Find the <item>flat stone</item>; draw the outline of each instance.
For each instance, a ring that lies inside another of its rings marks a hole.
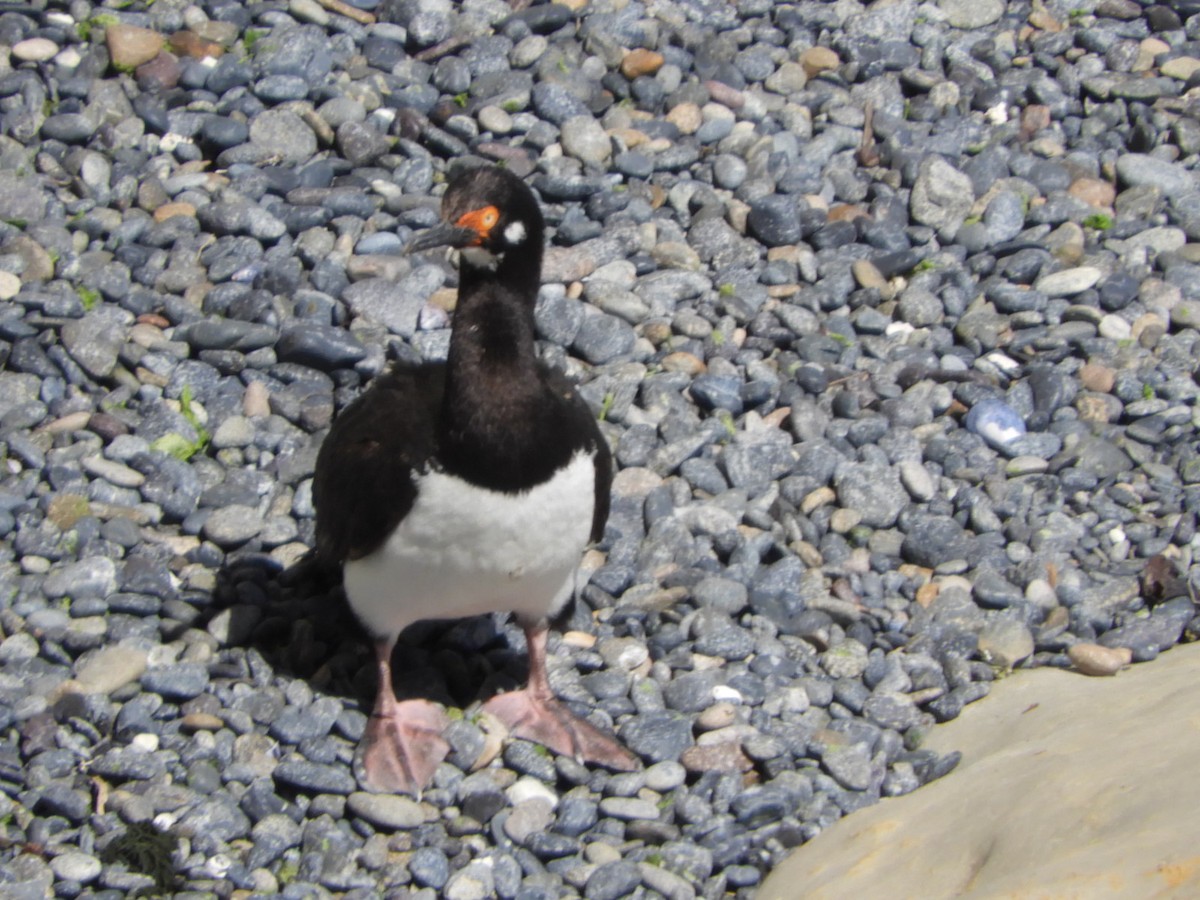
[[[44,62],[53,58],[60,51],[58,45],[46,38],[35,38],[26,39],[18,42],[12,46],[11,51],[13,57],[18,60],[26,62]]]
[[[89,313],[82,318],[69,321],[62,328],[63,343],[76,362],[91,375],[98,378],[107,378],[116,366],[118,355],[126,336],[129,316],[124,311],[105,308]]]
[[[946,19],[946,23],[952,27],[963,29],[974,29],[994,24],[1005,11],[1005,3],[1001,0],[939,0],[938,5]]]
[[[1132,662],[1132,651],[1124,647],[1107,647],[1089,643],[1079,643],[1069,648],[1068,655],[1076,669],[1083,674],[1094,676],[1113,676]]]
[[[161,34],[149,29],[121,23],[112,23],[105,28],[105,38],[113,66],[121,71],[135,68],[154,59],[162,49],[165,39]]]
[[[110,693],[139,679],[146,670],[148,657],[144,651],[130,647],[114,645],[99,650],[81,660],[77,667],[72,687],[77,693]]]
[[[612,157],[612,142],[599,122],[589,114],[569,117],[561,126],[561,142],[565,153],[585,163],[596,165],[604,165]]]
[[[935,727],[922,746],[936,753],[962,752],[958,769],[919,791],[849,815],[800,848],[772,872],[757,895],[760,900],[783,900],[797,896],[797,884],[810,900],[874,895],[884,883],[890,895],[935,897],[1076,896],[1111,899],[1138,896],[1194,897],[1200,890],[1193,830],[1180,825],[1192,820],[1200,798],[1200,781],[1181,776],[1200,765],[1200,745],[1180,723],[1200,718],[1200,694],[1194,689],[1200,646],[1175,647],[1158,661],[1137,666],[1111,680],[1097,681],[1051,667],[1018,674],[994,684],[988,700],[969,706],[955,721]]]
[[[21,288],[21,281],[19,277],[9,272],[0,271],[0,300],[10,300],[18,294]]]
[[[1144,154],[1130,153],[1117,158],[1116,171],[1122,183],[1128,187],[1151,185],[1159,188],[1165,196],[1178,196],[1196,189],[1197,185],[1193,173],[1182,165]]]
[[[665,60],[662,54],[642,48],[636,48],[625,55],[620,66],[621,73],[631,81],[639,76],[648,75],[654,75],[663,65]]]
[[[1182,56],[1166,61],[1160,68],[1161,74],[1182,81],[1188,81],[1196,71],[1200,71],[1200,59],[1188,56]]]
[[[953,167],[940,156],[934,156],[922,162],[911,193],[910,208],[912,216],[916,221],[939,230],[954,232],[961,227],[969,212],[974,201],[974,194],[970,178]]]
[[[1051,297],[1072,296],[1092,287],[1099,281],[1103,274],[1099,269],[1089,266],[1082,266],[1055,272],[1040,278],[1034,285],[1035,289]]]
[[[837,53],[830,48],[818,46],[809,48],[802,52],[800,57],[799,62],[805,73],[810,79],[823,72],[837,68],[841,62]]]
[[[405,830],[415,828],[423,824],[426,820],[425,812],[420,803],[408,797],[360,792],[353,792],[347,799],[347,811],[363,819],[377,827],[392,830]]]

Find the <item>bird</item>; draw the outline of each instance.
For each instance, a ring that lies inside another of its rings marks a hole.
[[[446,362],[394,367],[379,376],[336,417],[318,453],[313,480],[316,556],[341,568],[346,601],[373,641],[378,688],[355,762],[366,787],[381,792],[420,794],[448,752],[445,711],[428,699],[397,700],[392,683],[392,655],[401,631],[415,622],[511,611],[525,634],[529,663],[527,686],[490,697],[482,707],[505,724],[513,736],[539,743],[558,753],[623,772],[639,768],[639,759],[612,737],[569,710],[552,692],[546,668],[549,625],[575,595],[582,552],[602,537],[610,503],[613,458],[595,417],[565,374],[543,363],[537,355],[534,308],[540,285],[545,226],[536,196],[518,176],[499,166],[479,166],[455,174],[442,197],[440,223],[420,233],[405,247],[408,254],[447,246],[459,250],[459,287]]]

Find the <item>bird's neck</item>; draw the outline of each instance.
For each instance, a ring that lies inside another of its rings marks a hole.
[[[488,479],[497,478],[496,486],[506,489],[523,481],[528,463],[528,423],[544,389],[536,352],[533,301],[538,276],[535,268],[532,279],[524,278],[502,281],[492,272],[481,278],[475,271],[463,271],[447,363],[447,378],[443,412],[442,454],[449,467],[467,472],[483,463],[489,468]]]
[[[537,288],[537,273],[530,279],[524,273],[499,271],[482,273],[472,268],[462,271],[448,358],[451,389],[479,379],[523,379],[536,365],[534,304]]]

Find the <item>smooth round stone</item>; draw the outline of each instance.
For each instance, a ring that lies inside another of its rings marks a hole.
[[[102,862],[94,856],[82,852],[68,851],[52,858],[50,862],[51,869],[59,880],[77,882],[81,884],[87,884],[99,877],[102,870]]]
[[[446,883],[450,874],[449,862],[445,854],[441,849],[434,847],[422,847],[414,852],[409,862],[408,870],[414,881],[421,886],[439,889]]]
[[[10,300],[16,296],[21,290],[21,279],[16,275],[6,271],[0,271],[0,300]]]
[[[504,832],[510,839],[519,844],[525,844],[532,835],[546,831],[554,820],[553,807],[550,801],[542,798],[535,798],[516,804],[504,822]]]
[[[596,119],[589,115],[568,117],[561,125],[560,139],[565,153],[585,163],[599,166],[605,164],[612,156],[612,143],[604,129]]]
[[[272,773],[274,779],[278,782],[311,792],[325,794],[349,795],[355,789],[355,780],[344,764],[330,765],[311,762],[304,760],[290,760],[279,764]]]
[[[630,895],[641,883],[641,874],[637,864],[626,860],[618,860],[599,865],[588,878],[584,890],[585,900],[616,900]]]
[[[799,213],[795,201],[787,195],[774,194],[762,198],[752,203],[747,219],[747,225],[750,232],[768,247],[775,247],[798,242],[803,235]]]
[[[172,700],[189,699],[198,695],[205,690],[209,681],[208,671],[205,666],[195,663],[181,663],[146,670],[141,677],[141,684],[144,689]]]
[[[302,76],[277,74],[264,77],[255,83],[253,89],[256,95],[265,101],[274,104],[300,100],[307,96],[309,88],[308,82]]]
[[[237,546],[257,536],[264,522],[257,509],[239,504],[232,504],[214,511],[205,522],[203,531],[206,538],[223,547]]]
[[[67,143],[85,143],[94,133],[96,129],[96,123],[87,115],[83,113],[60,113],[46,117],[41,130],[43,136]]]
[[[410,798],[398,795],[387,795],[362,792],[354,792],[347,799],[346,807],[348,811],[378,827],[394,830],[405,830],[418,827],[425,822],[425,813],[420,804]]]
[[[1025,424],[1017,412],[1001,400],[990,398],[982,401],[973,406],[965,418],[965,426],[971,431],[979,435],[994,446],[1002,446],[1026,432]]]
[[[682,785],[686,779],[686,770],[681,764],[673,760],[664,760],[647,768],[644,773],[646,788],[661,793],[666,793]]]
[[[1003,14],[1006,6],[1003,0],[939,0],[938,6],[946,18],[946,23],[952,27],[966,30],[984,27],[996,23]]]
[[[713,167],[714,181],[718,186],[729,190],[733,190],[740,186],[746,179],[748,172],[747,164],[741,158],[728,154],[723,154],[715,160]]]
[[[1101,270],[1090,266],[1083,266],[1052,273],[1039,278],[1035,284],[1035,289],[1050,297],[1066,297],[1078,294],[1095,286],[1102,276]]]
[[[1025,213],[1025,205],[1023,199],[1013,191],[1002,191],[988,205],[984,213],[983,222],[992,241],[998,243],[1007,241],[1016,237],[1024,227]]]
[[[493,105],[488,105],[481,108],[477,114],[477,119],[482,130],[490,132],[498,136],[507,135],[513,130],[514,122],[512,115],[500,107]]]
[[[1118,157],[1116,164],[1117,175],[1126,186],[1133,187],[1144,185],[1151,185],[1159,188],[1166,197],[1186,194],[1196,188],[1192,172],[1180,164],[1167,161],[1145,154],[1131,153]]]
[[[1018,456],[1008,462],[1005,468],[1006,474],[1012,477],[1017,477],[1045,472],[1049,466],[1047,459],[1031,456]]]
[[[59,46],[54,42],[46,38],[36,37],[20,41],[12,46],[11,53],[14,58],[23,62],[44,62],[53,58],[59,51]]]
[[[1132,324],[1117,314],[1109,314],[1102,317],[1097,329],[1101,336],[1113,340],[1126,340],[1132,336]]]
[[[321,26],[329,25],[330,16],[316,0],[289,0],[288,11],[299,20]]]

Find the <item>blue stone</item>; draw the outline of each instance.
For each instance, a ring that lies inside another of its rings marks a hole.
[[[968,430],[979,435],[994,447],[1002,447],[1026,432],[1025,423],[1017,413],[1006,403],[998,399],[990,398],[979,402],[966,414],[965,423]]]

